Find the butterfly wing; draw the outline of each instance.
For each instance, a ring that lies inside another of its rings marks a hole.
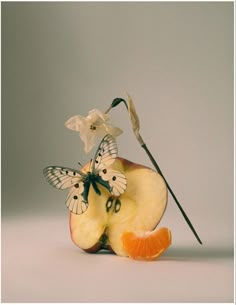
[[[69,191],[68,195],[66,199],[66,205],[69,210],[75,214],[81,214],[85,212],[87,210],[88,206],[88,202],[85,201],[83,195],[82,197],[81,189],[77,188],[74,185]]]
[[[108,169],[101,171],[99,175],[101,176],[102,180],[109,183],[110,188],[109,190],[112,195],[117,196],[123,194],[126,189],[127,185],[127,180],[125,176],[125,175],[118,171],[111,169],[108,168]]]
[[[83,196],[84,190],[84,181],[87,175],[79,171],[73,169],[56,166],[48,166],[43,171],[44,175],[49,183],[51,185],[59,189],[70,189],[68,195],[66,199],[66,205],[70,211],[76,214],[80,214],[85,212],[88,206],[88,201],[87,203]]]
[[[117,156],[118,150],[116,142],[114,138],[114,137],[109,134],[107,134],[103,139],[100,144],[97,150],[94,158],[91,165],[91,169],[93,173],[97,173],[103,169],[106,168],[112,164],[113,164]]]
[[[81,183],[84,178],[86,175],[83,173],[73,169],[56,166],[48,166],[50,167],[46,167],[43,171],[44,175],[49,183],[50,184],[55,187],[59,189],[66,189],[71,187],[75,184],[77,183]]]
[[[127,182],[125,175],[124,175],[118,171],[109,168],[109,166],[113,164],[118,154],[118,150],[116,142],[113,136],[108,134],[104,137],[99,146],[92,164],[92,172],[99,175],[97,178],[97,182],[101,184],[107,188],[112,195],[118,196],[124,192],[126,188]]]

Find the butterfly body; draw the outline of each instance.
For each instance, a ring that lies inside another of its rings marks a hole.
[[[66,204],[70,211],[76,214],[84,213],[87,209],[89,204],[88,199],[90,188],[92,186],[97,195],[102,195],[98,185],[101,185],[106,188],[108,192],[114,196],[118,196],[124,192],[127,184],[125,176],[121,172],[111,169],[110,167],[114,162],[117,156],[117,146],[114,138],[108,134],[102,140],[98,148],[94,158],[91,162],[89,171],[86,173],[74,169],[57,166],[50,166],[45,168],[43,172],[46,178],[51,185],[59,189],[70,189],[66,200]]]
[[[100,196],[101,194],[101,192],[97,184],[97,183],[102,185],[110,192],[111,192],[111,188],[108,183],[105,183],[105,181],[101,180],[100,176],[91,172],[87,172],[87,174],[83,181],[84,185],[84,191],[82,194],[83,197],[85,202],[88,202],[88,195],[90,188],[90,186],[92,186],[95,192]]]

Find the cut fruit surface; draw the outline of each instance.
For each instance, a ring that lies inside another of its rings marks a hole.
[[[98,184],[101,195],[97,194],[91,186],[88,198],[89,206],[85,213],[78,215],[70,212],[70,224],[71,238],[76,245],[88,252],[95,252],[101,249],[112,249],[117,255],[124,256],[129,256],[123,245],[121,238],[124,232],[145,232],[152,231],[160,221],[165,211],[167,202],[167,187],[162,177],[155,171],[145,166],[134,163],[122,158],[117,158],[110,168],[120,172],[126,176],[127,182],[127,187],[124,193],[117,197],[113,196],[102,185]],[[90,162],[81,171],[87,172],[89,170]]]
[[[171,242],[171,231],[167,228],[161,228],[151,232],[147,232],[139,234],[136,234],[132,232],[124,232],[122,236],[122,240],[124,249],[128,255],[130,257],[134,259],[143,260],[153,260],[159,256],[170,246]]]

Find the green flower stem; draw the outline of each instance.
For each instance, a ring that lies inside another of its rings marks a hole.
[[[188,217],[180,204],[174,193],[169,185],[162,172],[152,155],[148,149],[145,143],[144,145],[143,143],[142,147],[146,152],[150,159],[156,170],[162,177],[165,182],[167,187],[173,198],[183,216],[193,233],[200,244],[202,244],[202,242],[200,238],[197,233]]]
[[[200,244],[202,244],[202,242],[196,231],[193,226],[187,215],[182,207],[179,202],[177,198],[169,185],[160,168],[153,157],[151,153],[144,142],[140,134],[139,133],[139,126],[137,131],[134,130],[135,135],[141,146],[145,151],[150,159],[157,172],[161,175],[166,184],[166,185],[174,200],[183,216],[188,225],[193,233]],[[112,103],[111,105],[105,113],[108,113],[111,109],[115,107],[122,102],[124,103],[127,109],[128,110],[129,110],[127,104],[125,100],[121,98],[115,98]]]
[[[124,99],[120,98],[115,98],[112,103],[110,107],[105,111],[105,114],[107,114],[111,109],[115,107],[122,102],[124,103],[127,110],[128,110],[128,106],[126,101]]]

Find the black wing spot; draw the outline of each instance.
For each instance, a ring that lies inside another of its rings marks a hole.
[[[79,197],[75,195],[74,197],[73,195],[73,199],[77,200],[78,198]]]
[[[73,172],[74,177],[76,174],[76,172]]]
[[[116,176],[113,176],[112,179],[114,182],[116,180]]]
[[[98,160],[95,160],[95,163],[98,163]]]
[[[103,173],[106,174],[107,172],[107,170],[105,169],[103,169]]]
[[[68,174],[69,173],[66,169],[66,174]]]
[[[75,188],[79,188],[79,184],[77,182],[74,186]]]

